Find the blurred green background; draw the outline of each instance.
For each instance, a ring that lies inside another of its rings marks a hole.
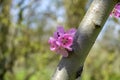
[[[0,80],[50,80],[61,57],[54,52],[50,51],[49,47],[48,42],[49,37],[53,35],[53,33],[58,25],[63,25],[67,29],[73,27],[77,28],[80,22],[88,8],[92,0],[38,0],[0,0]],[[86,60],[84,68],[84,71],[82,75],[82,80],[120,80],[120,25],[120,19],[117,19],[113,17],[109,17],[102,31],[97,39]]]

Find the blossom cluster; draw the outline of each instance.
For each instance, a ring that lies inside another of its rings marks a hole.
[[[112,16],[113,14],[116,18],[120,18],[120,2],[116,4],[111,14]]]
[[[58,26],[60,27],[57,27],[57,31],[55,32],[54,33],[53,37],[50,37],[48,42],[50,45],[50,50],[54,51],[59,54],[60,54],[64,57],[67,57],[68,55],[68,51],[72,51],[72,50],[71,46],[73,42],[73,38],[76,32],[76,29],[73,28],[67,31],[66,32],[62,26]]]

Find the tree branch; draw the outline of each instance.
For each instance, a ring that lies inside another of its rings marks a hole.
[[[116,3],[114,0],[94,0],[91,5],[89,9],[81,22],[78,29],[76,34],[75,35],[74,39],[73,46],[72,45],[73,51],[68,53],[70,54],[68,58],[63,57],[59,63],[57,68],[52,78],[52,80],[75,80],[76,74],[76,72],[78,72],[80,66],[83,66],[86,58],[97,37],[103,26],[107,19],[109,15]],[[82,74],[82,71],[81,72]]]

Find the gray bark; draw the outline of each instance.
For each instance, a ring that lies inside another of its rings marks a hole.
[[[80,66],[83,66],[86,58],[97,37],[105,23],[110,13],[117,2],[119,0],[94,0],[91,5],[83,19],[80,24],[76,34],[75,35],[74,39],[73,46],[72,45],[73,51],[71,52],[69,52],[69,57],[66,58],[64,57],[61,59],[54,74],[52,78],[52,80],[75,80],[76,76],[77,71],[78,73],[79,68],[83,68]],[[83,72],[81,71],[79,74],[80,74]]]

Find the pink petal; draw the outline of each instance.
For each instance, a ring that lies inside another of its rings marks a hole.
[[[69,49],[67,50],[72,51],[72,48],[70,47],[66,47],[66,49]]]
[[[119,18],[120,16],[120,3],[116,4],[111,14],[109,15],[113,15],[112,14],[117,18]]]
[[[114,15],[117,19],[118,18],[120,17],[120,11],[116,10],[114,11]]]
[[[55,51],[58,47],[56,43],[56,39],[55,39],[52,37],[51,36],[48,42],[50,45],[50,50]]]
[[[63,26],[58,26],[57,28],[57,32],[64,33],[65,32]]]
[[[64,57],[68,57],[68,52],[66,50],[62,52],[62,56]]]
[[[120,10],[120,3],[118,3],[115,5],[115,9],[116,9]]]
[[[73,36],[76,32],[76,29],[74,28],[71,29],[66,32],[69,34],[73,34]]]
[[[68,52],[63,48],[60,48],[56,51],[59,55],[60,53],[63,57],[67,57],[68,56]]]
[[[62,26],[58,26],[60,27],[57,27],[57,31],[55,32],[54,33],[54,38],[56,38],[56,39],[61,36],[61,35],[65,33],[64,28]]]
[[[48,41],[48,43],[51,43],[56,40],[52,37],[50,37]]]
[[[56,49],[56,47],[50,47],[51,52],[52,51],[55,51]]]
[[[115,16],[113,17],[119,18],[120,17],[120,13],[116,11],[115,11],[111,13],[110,16]]]
[[[62,35],[59,39],[58,37],[58,40],[62,47],[69,49],[69,48],[72,44],[73,40],[73,36],[72,36],[68,34],[66,34]]]
[[[61,42],[60,41],[56,41],[56,44],[59,46],[61,46]]]

